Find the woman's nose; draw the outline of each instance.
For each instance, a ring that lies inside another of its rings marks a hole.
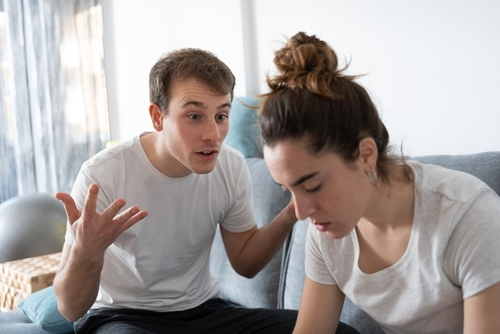
[[[295,209],[295,213],[297,217],[299,220],[303,220],[309,217],[315,212],[315,208],[314,203],[304,198],[299,198],[295,196],[293,196],[294,203]]]

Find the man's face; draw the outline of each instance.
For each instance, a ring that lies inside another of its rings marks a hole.
[[[187,79],[173,84],[167,113],[163,118],[163,128],[161,132],[163,151],[170,170],[171,177],[182,177],[191,173],[204,174],[211,172],[214,168],[223,142],[229,130],[229,115],[231,104],[231,95],[218,95],[208,87],[194,79]]]

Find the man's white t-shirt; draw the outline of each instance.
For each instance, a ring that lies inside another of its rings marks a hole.
[[[124,198],[127,203],[123,210],[135,205],[148,212],[148,216],[121,234],[106,251],[98,297],[92,308],[129,308],[159,311],[174,311],[190,309],[218,296],[219,288],[216,279],[211,276],[209,264],[211,247],[218,224],[232,232],[244,232],[256,225],[253,208],[252,189],[250,174],[242,154],[223,144],[214,170],[207,174],[193,174],[180,178],[170,178],[159,172],[149,161],[138,137],[101,152],[83,164],[71,193],[80,210],[83,206],[90,184],[97,183],[100,187],[97,212],[100,213],[118,198]],[[71,245],[75,241],[68,225],[66,240]]]
[[[355,230],[342,239],[335,240],[318,231],[311,225],[308,230],[306,245],[306,275],[314,281],[329,285],[336,284],[350,300],[377,321],[387,333],[463,333],[463,300],[480,292],[500,281],[500,198],[481,181],[470,175],[431,165],[425,165],[411,161],[410,165],[415,175],[415,199],[414,220],[407,250],[397,263],[374,274],[363,273],[358,266],[359,246]]]

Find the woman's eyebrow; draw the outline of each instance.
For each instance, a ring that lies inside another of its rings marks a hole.
[[[318,172],[313,172],[313,173],[300,177],[299,179],[292,183],[292,186],[297,186],[302,183],[320,173]]]

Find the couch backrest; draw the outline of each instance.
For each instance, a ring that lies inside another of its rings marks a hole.
[[[211,259],[211,273],[218,279],[220,286],[220,294],[222,298],[249,307],[259,307],[274,308],[278,307],[278,295],[283,255],[284,257],[283,247],[264,269],[252,279],[245,278],[237,274],[232,268],[227,258],[219,231],[218,231],[212,248]],[[261,227],[269,223],[290,201],[290,194],[284,190],[273,181],[263,159],[259,158],[248,158],[247,162],[252,179],[254,207],[258,226]]]
[[[481,153],[466,155],[436,155],[413,157],[412,160],[415,160],[425,164],[432,164],[442,166],[447,168],[472,174],[484,182],[500,196],[500,152],[485,152]]]

